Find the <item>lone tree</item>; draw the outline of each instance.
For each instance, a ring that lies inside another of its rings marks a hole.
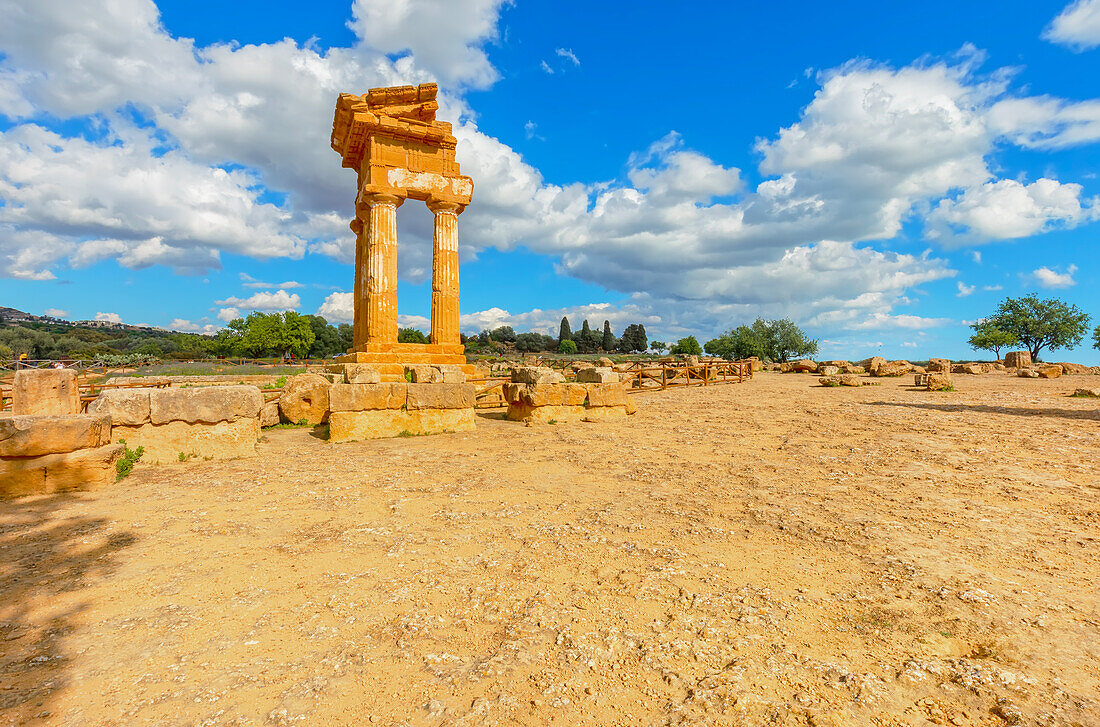
[[[592,330],[586,318],[583,323],[581,331],[575,336],[574,340],[577,344],[579,353],[590,353],[594,352],[599,348],[601,341],[600,336]]]
[[[1099,349],[1100,349],[1100,324],[1093,330],[1093,347]]]
[[[705,343],[704,349],[707,353],[729,360],[736,360],[754,357],[765,359],[768,355],[766,343],[753,327],[743,325]]]
[[[671,354],[688,355],[699,355],[703,353],[703,349],[694,336],[688,336],[678,340],[671,350]]]
[[[650,341],[650,348],[657,352],[659,354],[664,351],[669,349],[668,344],[662,341],[656,340]]]
[[[601,343],[601,347],[606,353],[614,350],[616,346],[616,340],[613,334],[608,320],[605,320],[603,324],[603,333]]]
[[[558,349],[560,353],[570,355],[575,354],[577,350],[576,342],[566,339],[559,342]]]
[[[1014,336],[1018,342],[1029,349],[1033,360],[1038,361],[1040,352],[1045,348],[1052,350],[1063,348],[1071,349],[1077,346],[1085,335],[1090,317],[1076,306],[1057,299],[1039,299],[1034,293],[1018,298],[1006,298],[1000,305],[995,313],[987,319],[995,328]]]
[[[563,316],[560,324],[558,341],[559,343],[573,339],[572,331],[567,317]]]
[[[1001,359],[1000,349],[1015,345],[1017,341],[1016,336],[1000,329],[993,323],[985,318],[975,323],[970,327],[976,332],[969,338],[969,345],[976,350],[988,350],[993,351],[997,359]]]

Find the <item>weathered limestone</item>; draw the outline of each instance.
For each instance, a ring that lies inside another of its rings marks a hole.
[[[12,497],[47,494],[76,490],[91,490],[103,487],[116,480],[116,464],[124,452],[125,446],[118,444],[107,444],[99,447],[78,449],[68,452],[52,453],[35,456],[0,457],[0,497]]]
[[[624,417],[637,411],[614,371],[595,367],[579,369],[577,383],[566,383],[560,374],[547,368],[535,367],[518,367],[512,371],[512,382],[503,385],[503,395],[508,404],[507,419],[532,423],[555,423],[581,420],[591,422]]]
[[[930,358],[927,370],[930,373],[951,372],[952,365],[950,360],[941,358]]]
[[[278,425],[281,421],[279,412],[278,401],[271,401],[262,406],[260,412],[260,427],[264,428]]]
[[[58,454],[99,447],[109,444],[111,440],[111,416],[104,414],[87,415],[72,414],[68,415],[42,416],[19,415],[0,417],[0,457],[30,457],[48,454]]]
[[[819,382],[822,386],[831,387],[840,386],[859,387],[863,385],[863,381],[859,376],[852,374],[834,374],[820,377]]]
[[[229,458],[253,455],[260,433],[263,398],[258,387],[244,385],[167,389],[149,389],[107,390],[89,405],[89,412],[110,415],[113,424],[110,435],[112,443],[123,441],[132,448],[144,447],[143,463],[164,463],[178,460],[180,453],[205,458]]]
[[[417,364],[405,366],[405,379],[411,383],[437,383],[462,384],[466,382],[466,374],[460,366],[443,364],[439,365]]]
[[[329,391],[329,440],[334,442],[463,431],[469,431],[475,428],[474,398],[475,392],[473,384],[425,383],[411,383],[397,382],[372,384],[336,384]]]
[[[840,367],[833,365],[824,364],[818,366],[818,372],[824,376],[830,376],[838,374],[840,371]]]
[[[357,170],[356,218],[350,225],[356,236],[353,348],[343,362],[376,365],[384,381],[400,380],[403,364],[448,364],[466,367],[459,327],[459,300],[458,217],[470,202],[473,189],[472,179],[462,175],[455,157],[456,141],[449,123],[436,120],[436,84],[373,89],[362,95],[340,94],[335,111],[330,146],[342,156],[343,167]],[[396,209],[407,199],[425,201],[434,215],[431,333],[429,345],[397,343],[397,244]]]
[[[329,391],[332,384],[320,375],[306,373],[292,377],[284,388],[279,401],[279,410],[283,421],[296,424],[304,422],[310,425],[317,425],[326,421],[329,408]]]
[[[860,366],[864,368],[866,372],[874,376],[876,375],[879,368],[888,362],[883,358],[878,356],[874,356],[860,362]]]
[[[791,366],[790,370],[794,372],[803,373],[813,373],[817,371],[818,365],[810,359],[802,359],[801,360],[794,362]]]
[[[1019,369],[1027,369],[1031,368],[1033,363],[1030,351],[1011,351],[1005,354],[1004,363],[1005,367],[1013,367]]]
[[[875,368],[870,369],[872,376],[879,377],[897,377],[913,371],[913,365],[906,361],[897,361],[885,362],[880,364]]]
[[[579,383],[617,383],[621,380],[619,374],[608,367],[594,367],[581,369],[577,372],[576,381]]]
[[[925,378],[924,386],[929,391],[943,391],[953,389],[953,382],[951,374],[948,372],[938,371],[940,372],[932,372],[924,374]]]
[[[1050,364],[1052,365],[1041,366],[1037,369],[1038,377],[1046,379],[1052,379],[1059,378],[1063,373],[1063,367],[1057,364]]]
[[[17,415],[54,415],[79,414],[81,407],[75,370],[69,369],[23,369],[16,371],[13,384],[13,413]]]
[[[1039,378],[1040,374],[1036,371],[1030,368],[1020,368],[1017,372],[1017,376],[1021,378]]]

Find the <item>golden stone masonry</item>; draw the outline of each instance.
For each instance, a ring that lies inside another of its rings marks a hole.
[[[354,300],[353,349],[341,362],[375,364],[386,379],[392,380],[403,374],[403,364],[466,364],[460,339],[457,217],[471,201],[473,181],[462,174],[455,158],[456,141],[449,123],[435,120],[437,84],[420,85],[372,89],[363,95],[341,94],[336,105],[331,145],[342,157],[344,167],[358,171],[356,217],[350,225],[356,236]],[[398,344],[396,208],[409,198],[426,202],[435,217],[430,344]]]

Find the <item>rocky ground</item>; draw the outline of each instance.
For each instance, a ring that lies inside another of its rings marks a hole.
[[[76,725],[664,725],[1100,725],[1100,400],[1065,396],[1096,377],[1026,380],[1003,375],[957,376],[955,393],[911,390],[908,377],[861,388],[824,388],[813,375],[766,374],[746,383],[638,395],[639,414],[621,423],[529,426],[483,417],[474,433],[333,445],[304,430],[270,431],[257,459],[137,467],[129,479],[98,494],[0,502],[0,723]]]

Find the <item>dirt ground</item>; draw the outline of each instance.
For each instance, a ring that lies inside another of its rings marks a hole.
[[[859,389],[818,387],[812,375],[759,374],[752,382],[638,395],[639,414],[621,423],[529,426],[485,417],[474,433],[332,445],[303,430],[270,431],[256,459],[136,467],[132,477],[101,493],[0,502],[0,724],[115,725],[925,725],[1100,725],[1100,400],[1067,398],[1076,386],[1096,385],[1097,376],[1030,381],[1002,375],[956,376],[956,393],[911,390],[908,376]]]

